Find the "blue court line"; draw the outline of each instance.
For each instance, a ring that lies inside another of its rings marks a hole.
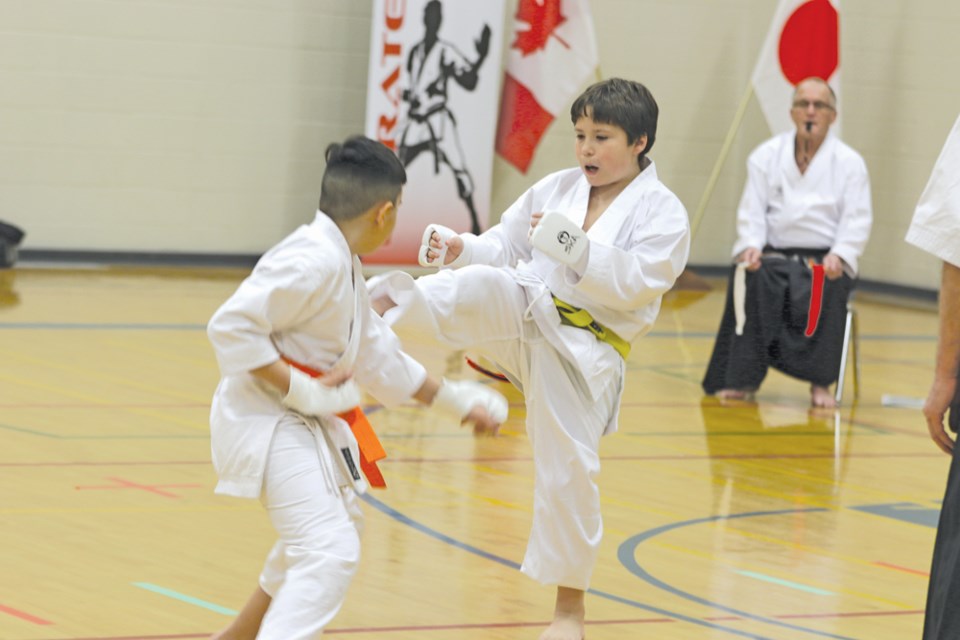
[[[20,427],[0,423],[0,430],[11,431],[22,433],[45,438],[61,440],[143,440],[172,439],[193,439],[210,438],[207,433],[196,434],[170,435],[169,434],[155,435],[148,434],[128,435],[66,435],[53,433],[40,430]]]
[[[222,614],[232,616],[237,615],[237,611],[198,599],[187,595],[181,594],[175,591],[149,583],[141,582],[136,582],[132,585],[167,597],[168,597]]]
[[[833,592],[781,579],[751,571],[747,571],[741,570],[736,573],[744,576],[771,583],[819,595],[837,595]]]
[[[145,582],[131,582],[133,586],[160,594],[169,598],[208,609],[216,613],[221,613],[226,616],[235,616],[239,612],[210,602],[179,593],[170,589]]]
[[[428,536],[462,550],[519,571],[520,565],[514,562],[455,539],[416,521],[373,497],[368,494],[361,496],[366,503],[392,518]],[[728,627],[704,620],[673,612],[613,594],[589,588],[586,593],[629,606],[655,613],[662,616],[755,640],[775,640],[775,639]],[[843,640],[854,640],[845,637]],[[839,635],[830,637],[841,638]],[[805,631],[806,629],[794,627]]]
[[[923,505],[910,502],[856,506],[850,507],[851,509],[879,516],[937,529],[941,507],[933,508],[927,507]]]
[[[714,516],[684,521],[658,527],[634,536],[622,543],[618,550],[618,557],[622,565],[632,573],[646,582],[667,592],[690,601],[706,606],[728,612],[740,617],[819,636],[841,640],[857,640],[850,637],[837,635],[754,614],[717,603],[681,590],[653,576],[639,565],[635,557],[635,550],[642,543],[660,534],[679,528],[718,521],[757,517],[787,515],[799,513],[812,513],[829,511],[824,508],[809,508],[807,509],[793,509]]]
[[[0,322],[0,330],[6,329],[57,330],[169,330],[206,331],[206,324],[184,323],[75,323],[59,322]],[[858,338],[862,341],[937,341],[937,335],[895,334],[861,334]],[[703,339],[713,339],[717,336],[715,332],[674,332],[654,331],[644,335],[644,338],[662,338],[673,339],[680,338]]]

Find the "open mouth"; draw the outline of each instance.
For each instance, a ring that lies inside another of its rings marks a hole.
[[[591,176],[596,174],[600,169],[595,165],[591,165],[587,164],[589,165],[584,165],[583,170],[586,174]]]

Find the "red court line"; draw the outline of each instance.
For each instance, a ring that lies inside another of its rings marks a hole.
[[[830,459],[838,457],[832,453],[795,454],[791,453],[772,454],[739,454],[717,455],[685,454],[668,455],[602,456],[604,462],[630,461],[763,460],[808,459]],[[207,465],[211,463],[208,459],[199,461],[116,461],[94,462],[79,461],[67,462],[0,462],[0,468],[15,467],[64,467],[83,466],[90,467],[113,466],[148,466]],[[529,456],[429,458],[426,457],[388,458],[383,463],[484,463],[507,462],[529,462],[533,458]],[[846,453],[841,456],[845,459],[893,459],[916,458],[939,458],[944,455],[938,451],[926,451],[922,452],[872,453]]]
[[[105,461],[101,462],[85,461],[55,462],[0,462],[0,468],[7,467],[89,467],[114,466],[167,466],[190,465],[207,465],[211,464],[209,460],[202,460],[200,461]]]
[[[118,483],[113,485],[85,486],[76,486],[75,489],[80,490],[106,490],[129,489],[137,489],[153,493],[164,497],[175,498],[181,497],[176,494],[161,490],[165,488],[200,488],[202,485],[194,483],[192,484],[174,484],[146,485],[115,477],[109,477],[106,479]]]
[[[384,633],[416,631],[421,632],[479,629],[545,627],[549,624],[545,621],[535,622],[501,623],[419,626],[369,627],[357,627],[325,630],[325,635],[343,635],[367,633]],[[812,614],[788,614],[772,616],[777,619],[877,617],[903,615],[922,615],[925,610],[906,610],[904,611],[878,611]],[[57,640],[187,640],[195,638],[210,638],[211,632],[199,634],[159,635],[146,635],[115,637],[111,636],[75,638],[61,638]],[[586,620],[586,626],[649,624],[674,623],[678,621],[671,618],[640,618],[642,619]],[[736,621],[742,619],[735,616],[706,617],[704,621]]]
[[[0,403],[0,408],[7,409],[96,409],[151,408],[187,408],[191,409],[198,408],[210,409],[210,402],[205,403],[61,403]]]
[[[916,575],[925,577],[929,577],[930,574],[927,572],[908,568],[880,561],[873,562],[874,565],[899,571]]]
[[[12,616],[37,625],[52,625],[52,622],[32,615],[22,611],[0,604],[0,612],[8,614]]]
[[[532,622],[469,624],[400,626],[386,627],[357,627],[325,630],[324,635],[343,635],[367,633],[385,633],[414,631],[423,632],[478,629],[521,628],[533,627],[538,628],[544,628],[549,625],[548,621]],[[211,633],[203,634],[161,635],[126,636],[122,637],[100,637],[66,638],[58,640],[185,640],[195,638],[209,638]],[[659,623],[672,623],[677,621],[670,618],[647,618],[643,619],[608,620],[586,621],[587,626],[612,625],[625,625]]]

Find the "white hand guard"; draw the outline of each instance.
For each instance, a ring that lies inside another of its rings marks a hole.
[[[586,232],[575,223],[559,211],[546,211],[533,231],[530,238],[533,247],[555,260],[563,264],[572,265],[578,262],[587,248],[588,240]]]
[[[421,266],[428,267],[435,267],[440,268],[444,266],[444,262],[447,250],[446,241],[457,234],[451,229],[442,225],[436,224],[429,224],[426,228],[422,237],[421,244],[418,256],[418,261]],[[442,245],[440,249],[433,248],[430,244],[431,235],[436,232]],[[439,254],[435,259],[429,260],[427,253],[430,249]]]
[[[505,422],[508,414],[508,404],[505,398],[499,393],[479,383],[472,381],[449,381],[444,379],[433,401],[433,407],[462,421],[475,407],[479,406],[485,409],[492,419],[499,423]]]
[[[341,413],[359,405],[362,399],[360,391],[352,379],[336,387],[331,387],[323,384],[317,379],[311,377],[298,369],[291,367],[290,372],[290,384],[288,392],[282,401],[285,406],[307,416],[317,416]]]

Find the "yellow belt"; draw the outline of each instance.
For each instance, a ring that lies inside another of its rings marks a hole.
[[[597,322],[587,310],[575,307],[553,296],[554,302],[558,310],[562,323],[572,326],[585,329],[593,333],[598,340],[610,344],[625,361],[628,357],[631,347],[629,343],[610,329]]]

